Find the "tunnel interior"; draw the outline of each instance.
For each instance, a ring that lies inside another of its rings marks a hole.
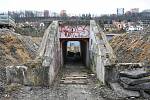
[[[88,62],[89,62],[88,60],[89,56],[88,52],[89,53],[88,41],[86,40],[66,40],[62,42],[62,50],[63,62],[64,66],[66,64],[83,64],[84,66],[88,66]]]

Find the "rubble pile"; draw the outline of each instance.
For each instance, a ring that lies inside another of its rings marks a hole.
[[[134,33],[124,34],[119,36],[115,36],[110,42],[111,45],[117,58],[118,63],[122,63],[131,64],[138,63],[143,65],[141,67],[135,66],[134,68],[130,68],[122,66],[119,66],[122,70],[117,71],[119,72],[117,76],[118,81],[114,83],[110,83],[112,84],[110,85],[113,90],[124,94],[124,97],[139,97],[150,98],[150,72],[149,68],[150,62],[150,34],[145,32],[146,33]]]
[[[108,78],[112,78],[114,79],[115,76],[115,80],[110,80],[109,79],[108,83],[111,88],[111,89],[115,91],[119,97],[124,98],[133,98],[131,97],[138,98],[150,98],[150,73],[149,66],[147,67],[134,64],[133,65],[130,64],[126,65],[119,65],[115,66],[117,70],[110,74],[111,76]],[[111,71],[113,71],[112,69]]]
[[[149,57],[150,53],[150,35],[149,33],[143,34],[138,33],[134,33],[132,34],[125,34],[121,36],[117,36],[112,39],[110,43],[113,49],[115,54],[116,54],[118,62],[121,63],[138,63],[140,62],[145,64],[146,65],[150,65],[150,55]]]
[[[132,70],[128,71],[130,70],[121,71],[119,74],[120,78],[119,76],[119,82],[122,87],[127,90],[136,91],[140,92],[141,96],[145,98],[150,98],[150,72],[143,68],[139,68],[135,70]]]
[[[19,35],[10,31],[0,31],[0,67],[3,67],[14,64],[18,64],[26,62],[28,60],[32,59],[36,53],[36,51],[38,48],[38,47],[35,43],[34,44],[30,38]]]

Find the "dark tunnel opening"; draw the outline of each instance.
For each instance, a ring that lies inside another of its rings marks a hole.
[[[81,40],[77,40],[69,41],[71,40],[67,40],[63,42],[62,43],[62,49],[63,63],[64,65],[69,64],[81,64],[85,66],[88,66],[89,60],[88,62],[89,56],[88,52],[89,53],[88,41]]]
[[[64,63],[81,63],[81,56],[80,43],[79,41],[67,41],[67,49],[64,61],[66,62]]]

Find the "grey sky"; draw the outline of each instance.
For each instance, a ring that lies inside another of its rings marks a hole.
[[[84,13],[100,14],[116,13],[116,8],[125,8],[125,11],[130,10],[132,8],[140,8],[140,11],[144,9],[148,9],[149,8],[150,0],[0,0],[0,11],[15,10],[42,10],[46,9],[52,11],[58,12],[58,13],[63,9],[67,10],[67,13],[75,14]]]

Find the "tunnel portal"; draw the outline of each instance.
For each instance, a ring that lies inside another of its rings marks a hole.
[[[60,40],[61,44],[62,54],[63,64],[70,63],[79,63],[84,65],[85,66],[89,66],[88,64],[89,60],[88,62],[89,58],[89,45],[88,47],[89,39],[87,38],[85,39],[62,39]],[[68,45],[68,43],[72,43],[74,42],[79,42],[79,45],[75,46],[77,45],[74,46],[74,45],[69,46],[71,45]]]
[[[80,63],[84,65],[85,66],[89,66],[88,61],[89,63],[89,37],[90,31],[89,33],[90,27],[89,23],[77,23],[73,22],[68,23],[60,22],[59,25],[59,29],[58,27],[59,32],[60,42],[62,54],[62,64],[65,65],[67,63]],[[77,45],[75,46],[69,43],[78,43],[78,47]]]

